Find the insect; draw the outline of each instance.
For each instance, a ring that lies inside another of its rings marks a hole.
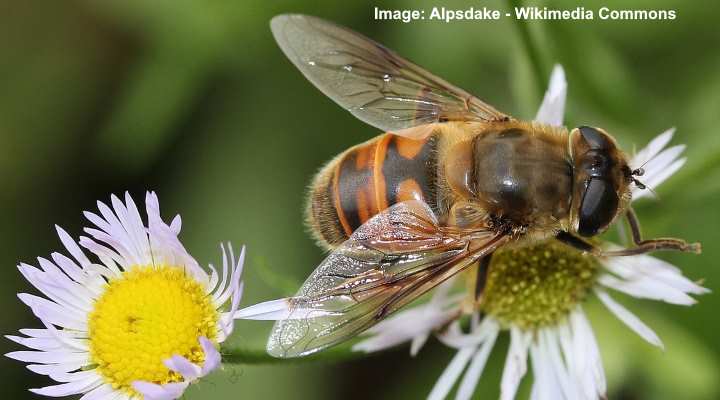
[[[287,313],[273,328],[266,350],[277,358],[306,355],[353,337],[460,271],[476,265],[486,270],[493,252],[505,246],[521,246],[541,240],[558,240],[581,250],[601,255],[632,255],[657,250],[700,251],[700,246],[677,239],[642,240],[637,217],[630,206],[631,185],[645,188],[639,180],[644,170],[632,169],[613,137],[600,128],[584,126],[571,130],[518,120],[499,111],[465,91],[428,72],[365,36],[322,19],[301,15],[280,15],[271,20],[272,33],[286,56],[322,92],[364,122],[387,132],[340,154],[321,169],[311,184],[306,214],[307,221],[319,243],[331,252],[294,295],[286,300]],[[587,239],[604,232],[620,216],[627,218],[635,245],[621,250],[603,251]],[[476,292],[482,293],[481,278]]]

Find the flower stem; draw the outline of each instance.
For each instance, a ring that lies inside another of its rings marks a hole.
[[[312,362],[322,361],[323,362],[339,362],[366,357],[369,354],[362,352],[352,351],[351,345],[340,345],[305,357],[285,358],[276,358],[268,355],[264,349],[260,349],[237,345],[228,345],[221,348],[223,362],[227,364],[256,364],[254,365],[264,364]]]

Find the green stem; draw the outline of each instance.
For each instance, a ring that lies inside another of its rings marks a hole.
[[[367,356],[367,353],[352,350],[350,345],[341,345],[305,357],[287,358],[276,358],[268,355],[264,349],[259,349],[236,345],[222,346],[221,352],[224,363],[231,364],[252,364],[256,365],[263,364],[313,362],[338,362],[361,358]]]
[[[545,80],[548,75],[541,61],[539,49],[532,40],[527,21],[518,19],[513,17],[512,19],[519,33],[522,45],[529,59],[535,79],[537,93],[542,97],[545,87]],[[506,0],[506,1],[511,12],[516,7],[521,6],[521,0]]]

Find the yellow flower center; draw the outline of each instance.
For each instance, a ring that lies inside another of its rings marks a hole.
[[[121,277],[110,281],[89,316],[90,351],[92,360],[100,373],[113,388],[136,394],[131,385],[136,379],[161,384],[179,381],[183,378],[165,366],[162,361],[174,355],[181,355],[197,365],[204,361],[204,354],[198,342],[200,336],[204,336],[211,340],[215,339],[218,313],[211,299],[202,286],[180,268],[172,267],[141,266],[125,271]]]
[[[513,325],[527,330],[556,323],[567,315],[580,302],[584,299],[595,281],[599,265],[592,255],[585,254],[553,241],[522,248],[501,250],[494,254],[489,267],[486,285],[480,304],[482,310],[498,319],[504,326]]]

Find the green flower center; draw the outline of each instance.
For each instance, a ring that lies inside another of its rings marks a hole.
[[[482,310],[497,319],[505,326],[513,325],[528,330],[556,323],[566,316],[580,302],[585,298],[595,281],[600,266],[593,255],[585,254],[553,241],[549,241],[528,247],[500,250],[493,255],[488,272],[487,281],[480,304]]]

